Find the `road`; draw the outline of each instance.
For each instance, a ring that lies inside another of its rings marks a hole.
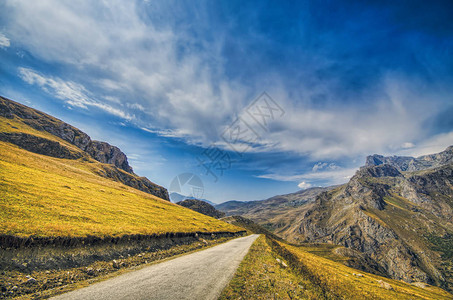
[[[58,300],[93,299],[99,300],[130,299],[169,299],[173,300],[182,299],[217,299],[223,289],[230,281],[239,265],[258,235],[251,235],[232,240],[208,249],[185,255],[118,276],[53,298]]]

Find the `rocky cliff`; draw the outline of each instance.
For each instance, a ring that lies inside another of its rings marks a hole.
[[[18,128],[17,126],[1,128],[0,133],[0,141],[9,142],[29,151],[36,153],[60,158],[73,159],[93,159],[101,163],[106,164],[102,176],[115,180],[148,193],[155,195],[166,200],[170,200],[166,189],[153,183],[146,178],[137,176],[128,162],[126,155],[118,148],[107,143],[93,140],[85,133],[78,129],[64,122],[44,113],[0,96],[0,118],[3,118],[5,125],[9,126],[8,120],[13,120],[18,121],[23,124],[23,128]]]
[[[371,166],[380,165],[384,164],[393,166],[400,171],[416,171],[442,166],[453,162],[453,146],[449,146],[446,150],[439,153],[422,156],[416,158],[412,157],[394,156],[384,156],[375,154],[366,158],[366,162],[365,166]]]
[[[350,257],[346,263],[355,268],[409,282],[424,282],[436,284],[451,291],[453,287],[453,158],[453,147],[448,147],[445,151],[416,158],[395,156],[387,157],[376,155],[367,157],[365,166],[359,169],[347,184],[332,187],[307,189],[296,193],[272,197],[266,200],[245,202],[231,201],[215,206],[228,215],[238,214],[248,218],[270,230],[274,233],[292,242],[330,243],[344,246],[343,254]]]
[[[239,215],[245,217],[262,226],[272,231],[276,234],[280,234],[286,238],[291,240],[293,238],[297,239],[300,234],[295,231],[294,224],[299,224],[301,214],[305,211],[307,207],[314,203],[317,197],[320,193],[337,188],[333,186],[331,187],[315,187],[288,194],[278,195],[264,200],[250,201],[229,201],[216,205],[215,208],[226,213],[227,216]]]
[[[301,217],[300,222],[296,225],[299,241],[335,243],[360,252],[370,261],[374,261],[376,272],[383,272],[389,276],[409,282],[424,282],[436,284],[449,290],[453,288],[452,260],[448,255],[452,251],[445,247],[453,232],[453,173],[452,152],[453,146],[440,153],[417,158],[405,157],[386,157],[374,155],[367,158],[366,165],[359,170],[346,185],[320,194],[313,205],[306,208]]]
[[[125,154],[120,149],[105,142],[93,141],[87,134],[72,126],[47,114],[41,112],[15,102],[2,97],[0,97],[0,116],[10,119],[17,117],[25,124],[39,131],[45,131],[70,143],[89,154],[93,158],[100,162],[114,165],[119,168],[129,173],[133,173],[132,169],[129,165]]]

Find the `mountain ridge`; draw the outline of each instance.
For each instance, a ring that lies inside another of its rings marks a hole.
[[[309,202],[302,198],[295,202],[301,205],[291,206],[285,195],[273,197],[263,201],[241,202],[228,202],[215,206],[229,215],[239,214],[256,222],[281,237],[294,243],[329,243],[343,246],[343,251],[355,261],[354,267],[408,282],[422,282],[435,284],[451,291],[453,287],[453,266],[451,245],[453,245],[453,159],[453,145],[441,152],[417,157],[406,157],[374,155],[368,156],[365,163],[346,184],[318,190],[314,190]],[[301,197],[306,190],[291,195]]]
[[[376,156],[367,157],[366,165],[358,170],[348,183],[332,191],[321,193],[311,207],[307,207],[297,225],[292,226],[294,235],[301,241],[332,243],[344,246],[362,253],[372,260],[391,277],[409,282],[421,282],[434,283],[451,291],[453,285],[450,260],[442,258],[442,252],[435,252],[428,236],[449,237],[453,231],[453,165],[451,161],[452,147],[448,147],[445,151],[419,158],[379,157],[379,161],[375,160]]]
[[[385,156],[376,154],[367,156],[366,160],[365,167],[370,166],[386,164],[394,167],[400,171],[418,171],[422,170],[436,167],[444,165],[453,162],[453,146],[450,146],[440,153],[424,155],[418,157],[402,156]]]
[[[37,110],[0,96],[0,116],[8,120],[13,120],[24,126],[27,132],[19,131],[18,124],[12,125],[6,121],[5,127],[0,134],[0,141],[9,142],[29,151],[58,158],[75,159],[82,159],[87,160],[91,158],[106,165],[98,174],[104,177],[110,178],[145,192],[152,194],[168,201],[169,201],[168,190],[152,182],[145,177],[139,177],[134,173],[132,168],[129,164],[126,155],[117,147],[104,142],[92,140],[89,135],[69,124],[47,114]],[[57,138],[52,138],[49,134]],[[69,146],[68,143],[76,147]]]

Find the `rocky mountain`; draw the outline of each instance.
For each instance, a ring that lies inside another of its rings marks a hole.
[[[221,218],[225,216],[224,212],[219,211],[213,206],[208,203],[201,200],[193,199],[185,199],[185,200],[175,203],[177,204],[193,210],[205,215],[210,216],[216,218]]]
[[[347,184],[322,193],[317,197],[315,202],[305,207],[299,220],[279,234],[298,242],[331,243],[341,245],[358,253],[373,265],[376,272],[404,281],[433,283],[451,291],[453,287],[453,252],[451,247],[453,243],[453,164],[453,146],[440,153],[416,158],[408,157],[386,157],[375,155],[368,157],[365,166],[359,169]]]
[[[221,218],[221,220],[228,223],[245,229],[251,233],[258,234],[262,234],[267,236],[275,240],[277,240],[281,241],[281,238],[277,236],[265,228],[260,225],[257,224],[251,220],[241,216],[235,215],[233,216],[229,216]]]
[[[385,164],[390,165],[394,167],[400,171],[417,171],[442,166],[449,163],[453,163],[453,145],[444,151],[436,154],[426,155],[415,158],[414,157],[394,156],[384,157],[384,156],[375,154],[366,158],[366,162],[365,166],[373,166]]]
[[[251,201],[228,201],[214,206],[218,209],[223,212],[228,216],[238,215],[243,216],[277,233],[293,223],[299,215],[298,211],[306,205],[315,201],[316,197],[321,193],[335,188],[334,186],[332,187],[315,187],[284,195],[275,196],[265,200]]]
[[[213,206],[217,205],[216,204],[206,199],[202,199],[189,196],[186,196],[176,192],[171,192],[170,194],[170,198],[171,202],[176,203],[182,201],[186,199],[191,199],[200,200],[209,204]]]
[[[22,148],[32,152],[59,158],[74,159],[87,159],[91,158],[97,161],[105,164],[104,169],[99,175],[110,178],[143,191],[157,196],[163,199],[170,200],[166,189],[153,183],[146,178],[137,176],[128,162],[126,155],[118,148],[107,143],[93,140],[85,133],[78,129],[58,119],[39,111],[0,96],[0,118],[4,118],[6,126],[8,123],[7,119],[20,121],[24,128],[19,128],[16,126],[9,128],[3,128],[0,132],[0,141],[12,143]]]
[[[408,157],[372,155],[367,157],[365,166],[359,169],[347,184],[332,187],[307,189],[296,193],[272,197],[266,200],[245,202],[237,201],[229,201],[215,206],[228,215],[241,215],[270,230],[284,239],[297,243],[329,243],[343,246],[340,254],[349,257],[347,264],[366,271],[410,282],[422,282],[435,284],[451,291],[453,286],[453,147],[449,147],[440,153],[416,157]]]

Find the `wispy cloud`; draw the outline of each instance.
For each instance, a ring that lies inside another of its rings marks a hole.
[[[453,145],[453,132],[446,132],[448,133],[443,133],[435,135],[411,147],[405,148],[398,152],[399,155],[403,155],[416,157],[424,155],[436,153],[440,152],[444,150],[449,146]]]
[[[369,18],[358,11],[351,20],[351,27],[343,28],[343,16],[324,16],[339,26],[321,32],[315,18],[297,16],[300,29],[282,28],[269,31],[259,14],[267,15],[269,9],[258,6],[246,19],[242,14],[215,24],[217,9],[203,3],[185,3],[129,1],[97,2],[81,1],[76,4],[60,1],[20,1],[6,1],[4,14],[10,16],[4,35],[0,35],[0,44],[9,45],[9,40],[41,61],[43,65],[57,65],[62,74],[54,74],[55,70],[21,68],[19,74],[24,81],[40,87],[68,105],[84,108],[94,107],[132,122],[143,130],[160,136],[184,140],[187,144],[207,146],[212,143],[229,150],[220,136],[224,128],[230,124],[257,95],[266,90],[286,112],[285,116],[271,123],[268,131],[260,133],[260,139],[247,150],[252,153],[283,153],[288,157],[301,157],[311,162],[312,171],[303,174],[298,167],[290,170],[266,169],[269,173],[258,177],[303,182],[314,185],[321,181],[336,183],[344,182],[354,171],[322,163],[339,159],[362,159],[366,154],[414,153],[423,147],[423,151],[434,150],[451,142],[451,131],[430,142],[434,130],[425,124],[451,105],[452,86],[445,75],[445,82],[437,80],[449,66],[441,61],[448,51],[437,53],[434,46],[423,52],[413,34],[390,36],[395,27],[392,23],[378,32],[376,23],[386,20]],[[405,62],[406,56],[414,59],[399,68],[399,61]],[[380,41],[388,35],[394,39],[385,44]],[[442,45],[446,50],[450,45],[446,42]],[[437,59],[432,64],[426,58]],[[397,40],[398,48],[392,45]],[[354,42],[343,43],[347,39]]]
[[[24,81],[32,85],[37,85],[53,96],[64,101],[67,105],[78,107],[85,109],[89,107],[96,107],[110,114],[117,116],[126,120],[130,120],[134,117],[120,109],[92,99],[89,92],[85,89],[85,87],[77,83],[69,81],[65,81],[59,78],[46,77],[31,69],[27,68],[19,68],[19,75]]]
[[[6,48],[10,46],[10,41],[4,34],[0,33],[0,48]]]
[[[342,184],[347,182],[354,174],[357,170],[357,168],[343,168],[334,170],[319,172],[310,172],[299,174],[286,175],[282,173],[273,173],[267,174],[257,175],[258,178],[263,178],[275,180],[280,181],[291,181],[304,183],[304,185],[309,185],[313,186],[318,185],[325,185]]]

